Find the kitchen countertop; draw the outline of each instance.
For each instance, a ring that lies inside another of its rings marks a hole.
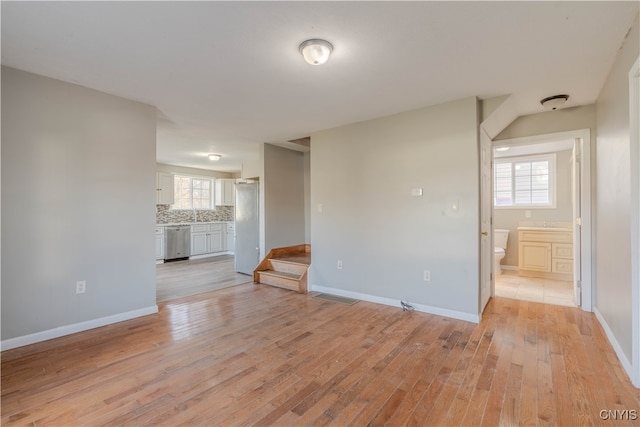
[[[156,227],[160,227],[160,226],[164,227],[169,226],[187,226],[199,224],[214,224],[218,223],[223,224],[233,223],[235,221],[200,221],[198,222],[189,222],[167,223],[158,223],[157,222]]]

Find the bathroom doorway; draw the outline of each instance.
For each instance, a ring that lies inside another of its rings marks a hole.
[[[522,198],[516,202],[515,197],[503,191],[507,177],[499,187],[494,176],[496,190],[492,195],[492,229],[509,229],[509,238],[500,267],[502,275],[496,266],[492,295],[560,305],[579,306],[591,312],[591,258],[587,255],[591,253],[590,180],[590,129],[528,137],[493,141],[493,164],[495,173],[513,170],[517,167],[542,168],[543,172],[536,178],[534,172],[529,172],[531,182],[535,179],[548,179],[549,200],[535,200],[527,205]],[[519,271],[520,255],[519,228],[534,231],[540,228],[547,236],[552,231],[564,231],[564,239],[571,239],[561,244],[534,243],[532,253],[546,258],[548,264],[531,267],[539,271]],[[514,173],[509,184],[515,189],[515,180],[522,180],[525,174]],[[533,199],[537,190],[541,190],[534,184],[529,184]],[[548,158],[548,172],[543,169]],[[560,258],[552,258],[552,254]]]

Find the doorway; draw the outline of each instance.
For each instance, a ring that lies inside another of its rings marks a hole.
[[[570,183],[570,193],[556,194],[556,199],[563,207],[566,221],[555,220],[550,209],[518,209],[519,214],[510,215],[511,223],[505,225],[503,221],[508,215],[500,215],[503,211],[494,207],[494,192],[490,193],[490,204],[492,211],[492,230],[506,227],[510,230],[509,237],[506,254],[503,264],[506,275],[492,275],[492,296],[499,294],[517,299],[517,291],[512,288],[506,291],[504,285],[510,281],[528,298],[520,298],[546,303],[556,303],[569,306],[571,301],[586,311],[592,310],[591,274],[591,258],[587,255],[591,253],[590,176],[590,129],[579,130],[492,142],[495,168],[495,149],[499,147],[509,147],[510,152],[507,156],[502,151],[501,158],[563,152],[561,161],[570,160],[570,168],[566,163],[560,166]],[[572,275],[563,275],[571,279],[571,283],[555,282],[556,277],[552,274],[542,278],[539,283],[542,289],[547,289],[548,298],[544,299],[544,292],[534,293],[535,279],[528,278],[519,279],[518,268],[518,226],[526,226],[552,229],[570,227],[573,231],[570,244],[565,245],[565,250],[572,247],[572,253],[560,255],[574,260],[571,266],[566,266],[566,258],[558,260],[565,263],[565,270],[570,267]],[[554,204],[552,209],[557,209],[558,204]]]
[[[236,273],[234,265],[234,255],[227,254],[219,256],[170,262],[156,265],[156,301],[160,302],[234,286],[252,281],[252,278],[244,274]]]

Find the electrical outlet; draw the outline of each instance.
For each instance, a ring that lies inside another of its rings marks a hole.
[[[423,276],[423,280],[427,282],[429,282],[431,278],[431,275],[429,270],[424,270]]]
[[[86,281],[77,281],[76,284],[76,294],[78,294],[85,293],[86,289]]]
[[[343,262],[342,260],[338,260],[337,263],[337,269],[340,269],[340,271],[343,267]]]

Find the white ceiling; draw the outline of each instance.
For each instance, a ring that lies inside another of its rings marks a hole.
[[[259,144],[301,138],[320,130],[475,95],[482,99],[511,93],[519,116],[543,111],[539,99],[562,92],[571,95],[566,107],[594,103],[638,8],[638,2],[167,2],[1,2],[2,64],[56,78],[156,106],[159,112],[157,162],[225,171],[238,171],[243,160],[257,159]],[[324,66],[312,66],[304,63],[297,46],[308,38],[327,38],[334,46],[333,56]],[[221,153],[224,159],[214,164],[205,157],[209,153]]]

